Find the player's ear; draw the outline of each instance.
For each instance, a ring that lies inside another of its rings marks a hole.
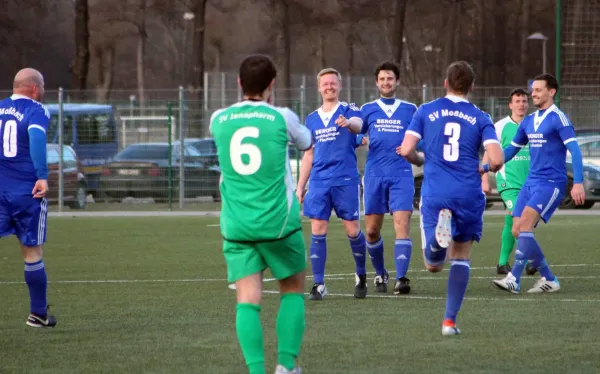
[[[447,89],[448,89],[448,83],[447,79],[444,79],[444,88]]]
[[[242,87],[240,78],[238,75],[237,80],[238,86],[241,88]]]

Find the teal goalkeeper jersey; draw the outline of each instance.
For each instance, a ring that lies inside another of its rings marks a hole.
[[[500,169],[496,175],[497,188],[499,193],[508,189],[521,189],[529,173],[530,165],[530,157],[529,146],[527,145],[521,149],[513,159],[508,162]],[[517,132],[519,125],[508,116],[495,124],[496,133],[501,144],[502,148],[504,148],[511,144]]]

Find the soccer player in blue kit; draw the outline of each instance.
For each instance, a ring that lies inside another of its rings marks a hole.
[[[527,293],[555,292],[560,289],[559,281],[549,268],[544,255],[532,232],[541,219],[547,223],[564,197],[567,182],[566,157],[567,150],[571,153],[574,177],[571,195],[576,205],[585,203],[585,193],[583,185],[583,164],[581,152],[576,139],[574,129],[564,113],[554,105],[553,98],[559,88],[556,78],[549,74],[542,74],[535,78],[532,85],[532,100],[538,110],[525,118],[519,127],[513,141],[504,151],[506,161],[512,159],[524,145],[529,144],[531,159],[530,171],[523,187],[518,196],[513,212],[514,221],[512,231],[518,242],[514,265],[511,271],[505,278],[493,281],[494,285],[500,289],[513,293],[520,293],[520,278],[529,259],[542,276]],[[488,165],[483,165],[483,173]]]
[[[356,264],[356,280],[354,297],[365,298],[367,294],[366,273],[366,241],[360,226],[360,183],[355,150],[357,143],[357,134],[361,131],[363,123],[359,109],[354,105],[339,101],[342,82],[340,73],[336,69],[326,68],[317,74],[317,83],[323,102],[321,107],[307,116],[306,125],[312,133],[314,146],[304,153],[296,192],[299,201],[304,203],[304,215],[310,218],[312,234],[310,248],[310,254],[314,283],[309,298],[311,300],[322,300],[327,294],[324,278],[327,250],[326,237],[332,208],[342,220]],[[309,187],[305,197],[305,188],[310,176]]]
[[[479,150],[482,143],[489,157],[489,170],[498,171],[503,163],[503,154],[490,116],[468,101],[466,96],[473,88],[475,74],[468,62],[458,61],[448,66],[445,84],[447,96],[422,105],[417,111],[410,124],[402,144],[397,151],[413,164],[424,165],[424,176],[421,195],[421,228],[425,267],[430,272],[442,271],[448,253],[450,268],[448,277],[446,309],[442,325],[442,336],[460,335],[460,331],[456,326],[456,318],[462,304],[470,276],[470,251],[473,242],[481,239],[486,198],[482,191],[479,173]],[[416,146],[421,138],[425,160],[416,151]]]
[[[48,190],[47,179],[48,175],[46,153],[46,132],[50,117],[49,113],[41,103],[44,93],[44,80],[42,75],[34,69],[27,68],[18,72],[14,79],[12,96],[0,102],[0,237],[17,235],[25,262],[24,277],[29,290],[30,300],[30,313],[26,323],[29,327],[50,328],[56,325],[56,318],[47,313],[47,277],[42,257],[43,247],[46,237],[47,201],[45,197]]]
[[[384,265],[384,246],[381,231],[385,214],[392,213],[395,233],[394,255],[396,271],[396,282],[393,294],[408,294],[410,290],[410,282],[406,275],[410,263],[412,244],[409,234],[411,213],[413,209],[414,183],[411,164],[396,154],[396,148],[402,141],[409,124],[417,108],[414,104],[397,99],[395,95],[399,82],[399,69],[394,63],[384,62],[375,69],[376,82],[381,98],[360,107],[363,117],[362,133],[367,133],[370,141],[363,180],[367,247],[376,275],[374,280],[376,292],[386,293],[389,275]]]

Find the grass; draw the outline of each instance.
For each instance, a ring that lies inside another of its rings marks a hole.
[[[49,299],[60,324],[53,330],[31,329],[24,324],[28,311],[27,287],[22,283],[23,265],[15,239],[0,240],[0,373],[245,373],[245,367],[235,334],[234,292],[228,289],[217,219],[208,217],[64,218],[53,217],[49,221],[45,260],[50,280]],[[600,217],[554,217],[550,224],[539,228],[536,235],[561,281],[562,290],[554,295],[510,295],[491,288],[503,217],[486,217],[484,239],[473,249],[472,278],[458,323],[464,335],[451,338],[441,337],[440,326],[444,310],[447,272],[432,274],[423,271],[421,251],[414,250],[410,273],[413,291],[408,297],[374,294],[371,275],[369,297],[364,300],[353,300],[354,266],[347,240],[338,222],[333,222],[328,238],[329,251],[327,269],[330,295],[321,303],[307,302],[307,328],[300,361],[305,373],[546,373],[550,372],[595,373],[599,372],[600,278],[600,255],[597,250],[597,229],[600,225]],[[267,372],[273,372],[276,358],[275,320],[279,297],[266,292],[263,302]],[[392,236],[391,225],[386,223],[384,233],[388,268],[393,268],[390,257]],[[415,247],[420,247],[418,220],[414,219],[412,230]],[[533,284],[536,278],[527,277],[523,282],[524,290]],[[265,288],[269,291],[276,291],[276,282],[267,282]]]

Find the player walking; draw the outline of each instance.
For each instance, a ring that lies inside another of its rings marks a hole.
[[[512,268],[509,264],[509,259],[515,243],[515,238],[512,233],[513,220],[512,213],[514,207],[519,193],[528,175],[530,166],[530,161],[529,146],[524,146],[511,161],[506,163],[496,174],[496,181],[497,189],[505,205],[507,212],[501,238],[501,248],[499,261],[497,265],[497,274],[508,274]],[[503,149],[509,145],[516,134],[520,123],[522,122],[527,113],[528,107],[528,93],[523,89],[519,88],[512,91],[509,96],[509,107],[511,111],[510,115],[495,123],[496,133]],[[485,194],[490,192],[488,177],[488,173],[482,174],[482,187]],[[483,164],[487,163],[487,153],[483,158]]]
[[[462,60],[448,66],[445,84],[447,96],[422,105],[417,111],[398,151],[412,163],[418,165],[424,164],[424,176],[421,195],[421,226],[425,265],[429,272],[441,272],[446,261],[446,250],[451,265],[449,270],[446,309],[442,326],[442,335],[455,335],[461,332],[456,326],[456,319],[466,292],[470,270],[470,251],[473,241],[479,241],[482,235],[483,217],[486,201],[478,174],[479,166],[479,147],[483,144],[490,160],[490,169],[495,172],[503,165],[503,155],[490,117],[467,100],[467,94],[472,90],[475,75],[471,66]],[[416,145],[421,138],[425,161],[416,151]]]
[[[406,275],[410,263],[412,244],[409,234],[411,213],[413,209],[414,183],[411,164],[396,154],[396,147],[401,144],[406,130],[417,108],[414,104],[397,99],[395,93],[399,83],[399,69],[394,63],[384,62],[375,69],[376,83],[381,96],[378,100],[362,105],[363,122],[362,133],[368,133],[370,144],[365,167],[364,184],[364,199],[367,239],[367,246],[376,274],[374,281],[376,292],[386,292],[389,275],[384,265],[384,246],[381,231],[385,213],[392,213],[395,232],[394,254],[396,271],[396,283],[394,289],[394,295],[410,293],[410,282]]]
[[[272,93],[276,71],[274,64],[267,56],[251,55],[244,59],[239,69],[239,80],[243,93],[243,101],[215,112],[211,118],[210,128],[216,143],[222,175],[220,186],[222,205],[220,221],[224,255],[227,265],[228,281],[236,284],[237,299],[236,328],[240,345],[250,374],[265,374],[263,333],[260,319],[263,272],[268,267],[280,284],[281,302],[276,323],[276,330],[278,341],[278,366],[275,373],[301,373],[295,362],[301,347],[305,326],[304,283],[305,279],[306,253],[301,227],[299,203],[294,195],[293,184],[288,157],[288,142],[292,141],[302,150],[311,147],[311,136],[309,131],[299,123],[298,117],[288,109],[274,107],[266,102]]]
[[[25,262],[24,275],[30,297],[30,313],[26,322],[28,326],[40,328],[53,328],[57,322],[55,317],[48,314],[47,291],[47,276],[43,259],[43,245],[46,239],[47,201],[45,197],[48,191],[48,176],[46,152],[46,133],[50,117],[49,113],[41,103],[45,92],[43,75],[34,69],[26,68],[16,74],[13,85],[13,96],[0,101],[0,179],[0,237],[17,235]]]
[[[559,281],[551,271],[540,247],[535,238],[533,231],[541,219],[547,223],[562,200],[566,189],[567,173],[565,161],[567,150],[571,153],[574,177],[571,195],[578,206],[585,202],[585,192],[583,186],[583,161],[574,130],[566,115],[554,105],[553,98],[559,88],[556,78],[549,74],[542,74],[535,78],[532,87],[532,102],[539,109],[524,119],[510,145],[504,149],[505,160],[510,160],[524,147],[529,143],[531,158],[531,169],[524,185],[518,196],[513,212],[513,235],[518,238],[515,263],[511,271],[505,278],[493,281],[494,285],[503,290],[513,293],[520,293],[520,279],[527,260],[532,260],[542,278],[527,292],[531,293],[554,292],[560,289]]]
[[[323,100],[322,107],[307,116],[306,125],[311,131],[315,143],[313,147],[304,153],[296,192],[299,200],[304,203],[304,215],[310,218],[312,234],[310,252],[314,282],[310,296],[310,300],[322,300],[327,294],[324,278],[327,250],[326,238],[331,211],[335,210],[337,216],[343,220],[344,228],[348,237],[356,265],[356,280],[354,297],[365,298],[367,294],[366,263],[366,241],[359,224],[360,214],[360,183],[355,150],[357,142],[357,134],[361,131],[363,123],[359,109],[352,104],[338,101],[342,86],[341,75],[337,70],[329,68],[321,70],[317,77],[318,88]],[[303,195],[310,175],[310,189]]]

